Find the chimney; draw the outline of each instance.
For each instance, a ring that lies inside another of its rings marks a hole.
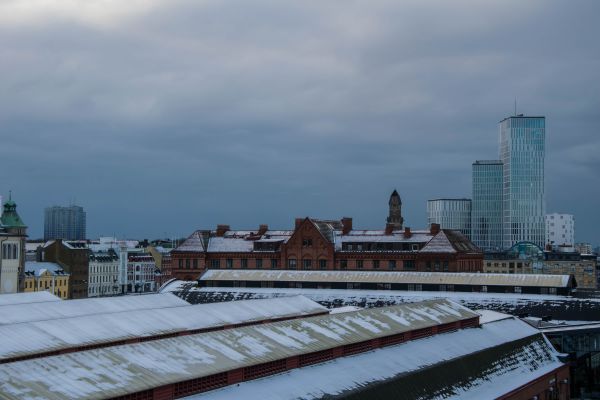
[[[257,234],[261,236],[265,234],[268,230],[268,225],[264,224],[260,224],[262,225],[259,225],[259,229]]]
[[[436,235],[440,232],[441,228],[440,229],[440,224],[434,223],[433,222],[430,226],[430,232],[432,235]]]
[[[346,235],[353,229],[352,224],[352,218],[348,217],[343,217],[341,221],[343,227],[342,232],[343,235]]]
[[[295,221],[295,230],[297,230],[300,226],[304,220],[304,218],[296,218]]]
[[[226,232],[230,230],[230,226],[225,224],[219,224],[218,226],[217,224],[216,235],[218,237],[223,237]]]
[[[405,227],[404,232],[404,238],[410,238],[412,235],[410,227]]]
[[[394,230],[395,224],[391,223],[387,223],[385,227],[385,235],[390,235],[392,234]]]

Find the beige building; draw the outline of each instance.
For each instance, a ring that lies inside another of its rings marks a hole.
[[[63,299],[67,299],[69,295],[69,274],[64,271],[61,266],[55,263],[47,262],[26,262],[25,266],[24,281],[24,291],[28,292],[47,291]]]
[[[598,285],[596,262],[594,258],[586,257],[577,252],[561,250],[555,251],[544,251],[533,244],[529,243],[516,244],[517,245],[507,252],[497,253],[486,253],[484,261],[484,268],[483,269],[485,273],[503,273],[512,274],[516,273],[531,274],[573,275],[576,281],[578,288],[587,289],[596,289]]]

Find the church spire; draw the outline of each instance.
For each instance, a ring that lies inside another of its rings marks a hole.
[[[393,224],[393,230],[401,230],[403,227],[403,219],[401,210],[402,202],[400,196],[396,190],[394,190],[391,195],[388,203],[389,207],[389,215],[387,219],[387,224]]]

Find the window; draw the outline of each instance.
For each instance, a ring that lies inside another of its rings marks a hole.
[[[257,259],[256,258],[255,263],[257,269],[261,269],[263,266],[263,260],[261,259]]]
[[[197,259],[193,259],[193,268],[196,269],[198,268],[198,261]]]
[[[242,259],[240,260],[241,264],[241,268],[248,268],[248,260],[246,259]]]
[[[389,260],[388,263],[388,268],[391,269],[396,269],[396,260]]]
[[[276,269],[274,268],[278,268],[278,259],[273,258],[272,260],[271,258],[271,268]]]
[[[416,269],[415,266],[415,261],[413,260],[406,260],[403,262],[404,270],[414,271]]]
[[[343,270],[347,269],[347,260],[340,260],[339,266],[340,264],[340,269],[344,269]]]
[[[229,258],[227,259],[226,260],[226,268],[230,269],[233,268],[233,259]]]
[[[514,292],[517,293],[522,293],[522,288],[517,286],[514,287]]]
[[[443,271],[447,272],[449,269],[449,265],[448,261],[443,261]]]
[[[323,259],[319,260],[319,268],[323,270],[326,269],[327,269],[327,260]]]
[[[426,269],[427,271],[431,271],[432,266],[431,261],[427,261],[426,264]],[[489,267],[489,262],[488,265]]]
[[[220,259],[215,259],[211,260],[211,267],[216,269],[220,268]]]
[[[302,247],[312,247],[312,239],[308,238],[303,238],[302,241]]]
[[[363,269],[363,262],[364,264],[363,260],[356,260],[356,268],[359,269]]]
[[[297,260],[295,258],[292,258],[288,259],[288,268],[291,269],[296,269],[297,267]]]
[[[185,261],[185,265],[186,269],[190,269],[190,259],[186,259]],[[135,269],[138,271],[139,271],[139,266]]]
[[[486,285],[482,285],[484,286],[481,286],[481,292],[487,292],[488,290],[487,286]]]
[[[303,269],[311,269],[312,265],[312,260],[310,259],[303,259]]]
[[[380,265],[380,260],[374,260],[373,259],[372,264],[373,269],[379,269]]]

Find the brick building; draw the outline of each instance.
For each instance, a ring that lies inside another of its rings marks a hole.
[[[69,298],[74,299],[87,298],[88,294],[89,274],[89,258],[91,251],[85,241],[64,241],[59,239],[47,242],[42,249],[42,261],[52,262],[60,265],[64,271],[70,274],[69,293]]]
[[[440,272],[481,272],[483,267],[483,253],[458,231],[441,229],[435,223],[427,231],[393,230],[392,224],[387,224],[385,230],[353,230],[351,218],[344,218],[340,221],[328,221],[305,218],[296,220],[294,231],[269,230],[266,225],[261,225],[257,231],[234,231],[227,225],[219,225],[215,231],[196,231],[180,246],[172,252],[173,277],[185,280],[194,280],[207,269],[267,269],[334,270],[423,271]]]

